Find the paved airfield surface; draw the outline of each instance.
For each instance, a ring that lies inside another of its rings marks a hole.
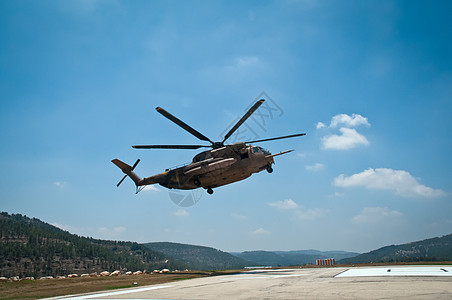
[[[105,292],[94,294],[62,297],[58,299],[75,299],[79,300],[98,299],[452,299],[452,266],[390,266],[386,267],[334,268],[255,270],[235,275],[228,275],[194,279],[153,286],[141,287],[111,292]]]

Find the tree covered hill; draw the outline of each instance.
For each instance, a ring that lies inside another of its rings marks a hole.
[[[31,276],[37,277],[66,275],[74,273],[80,274],[85,273],[120,270],[124,271],[129,270],[133,271],[146,269],[151,270],[158,268],[185,269],[187,265],[177,260],[167,261],[166,255],[152,250],[140,244],[132,242],[106,241],[78,236],[36,219],[17,214],[10,215],[3,211],[0,215],[0,276],[18,276],[22,277]]]
[[[452,261],[452,234],[424,240],[405,244],[388,246],[350,258],[340,260],[339,263],[359,263],[382,262],[402,262],[425,261]]]
[[[242,268],[248,265],[252,265],[249,262],[225,252],[213,248],[207,247],[183,244],[166,242],[156,242],[152,243],[142,244],[152,250],[164,253],[170,257],[178,259],[183,261],[189,265],[191,269],[203,270],[232,269]]]

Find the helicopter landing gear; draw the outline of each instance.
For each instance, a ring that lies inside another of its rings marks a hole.
[[[201,183],[199,179],[197,177],[194,181],[194,184],[197,186],[201,186]]]
[[[213,194],[214,191],[210,188],[208,188],[207,191],[208,194]]]
[[[270,164],[268,164],[266,169],[268,173],[272,173],[273,171],[273,170]]]

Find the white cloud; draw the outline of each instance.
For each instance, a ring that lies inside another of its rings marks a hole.
[[[120,226],[112,228],[102,227],[101,227],[97,229],[98,234],[100,234],[101,238],[112,238],[120,236],[122,233],[126,232],[126,228],[123,226]]]
[[[321,139],[321,145],[323,149],[344,150],[354,148],[360,145],[368,145],[369,142],[365,136],[359,133],[352,127],[357,127],[361,125],[370,126],[367,118],[359,114],[353,114],[350,116],[346,114],[339,114],[332,117],[329,127],[330,129],[339,127],[340,135],[336,134],[325,136]],[[316,129],[324,128],[327,126],[322,122],[317,122]]]
[[[370,126],[370,123],[369,123],[367,118],[362,116],[358,114],[352,114],[352,116],[350,116],[346,114],[339,114],[335,116],[334,116],[331,121],[330,126],[332,128],[339,127],[337,126],[342,125],[346,127],[356,127],[360,125],[363,125]]]
[[[184,209],[180,209],[174,212],[172,212],[172,215],[179,217],[185,217],[189,215],[188,211],[187,211]]]
[[[336,192],[335,193],[328,196],[328,197],[332,198],[337,197],[343,197],[344,195],[344,193]]]
[[[143,191],[154,191],[159,192],[162,190],[158,188],[154,185],[146,185],[143,189]]]
[[[116,227],[112,229],[106,228],[108,227],[103,227],[99,228],[99,231],[102,232],[114,233],[117,234],[122,233],[126,231],[126,228],[123,226],[118,226],[120,227]]]
[[[361,223],[359,224],[368,223],[374,223],[387,222],[388,220],[400,217],[403,214],[398,211],[391,210],[387,207],[365,207],[360,214],[353,217],[352,220],[353,223]]]
[[[343,134],[339,135],[335,134],[328,136],[322,138],[322,146],[324,149],[345,150],[350,149],[356,147],[360,145],[368,145],[369,143],[366,137],[360,134],[354,129],[343,127],[338,130]]]
[[[236,219],[240,220],[244,220],[248,218],[246,216],[235,213],[232,213],[231,216]]]
[[[319,171],[324,168],[324,164],[318,163],[317,163],[313,165],[309,165],[305,167],[306,170],[311,171]]]
[[[326,210],[319,208],[315,209],[306,209],[308,210],[301,209],[296,211],[296,216],[301,220],[308,220],[310,221],[318,219],[322,217],[326,214]]]
[[[67,182],[53,182],[54,185],[60,188],[62,188],[66,186],[67,184]]]
[[[234,66],[237,67],[243,67],[257,65],[260,63],[260,59],[258,57],[254,56],[243,56],[235,59]]]
[[[225,66],[223,70],[228,74],[231,75],[238,75],[238,72],[245,72],[253,70],[257,70],[255,69],[263,66],[262,62],[259,57],[253,56],[240,56],[232,60],[231,64]]]
[[[297,218],[304,221],[308,220],[309,221],[315,220],[321,218],[328,212],[324,209],[319,208],[311,209],[306,209],[302,206],[300,206],[295,202],[291,199],[285,199],[287,200],[273,202],[269,203],[269,206],[274,207],[279,210],[292,211]]]
[[[260,228],[256,230],[251,232],[251,234],[256,235],[267,235],[271,234],[271,232],[266,230],[262,228]]]
[[[335,186],[344,187],[362,186],[369,189],[390,190],[403,197],[434,197],[441,196],[445,194],[442,190],[436,190],[421,184],[407,171],[384,168],[373,169],[371,168],[359,173],[346,177],[343,173],[334,179],[333,183]]]
[[[282,210],[292,210],[298,208],[298,206],[294,201],[290,199],[285,199],[287,200],[272,202],[268,203],[268,205],[276,208]]]
[[[114,232],[118,233],[122,233],[126,231],[126,228],[123,226],[118,226],[120,227],[116,227],[112,230],[114,230]]]

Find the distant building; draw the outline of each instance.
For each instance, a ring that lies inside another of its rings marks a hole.
[[[324,266],[335,265],[335,260],[334,258],[330,258],[328,259],[317,259],[316,261],[316,265],[320,265]]]

